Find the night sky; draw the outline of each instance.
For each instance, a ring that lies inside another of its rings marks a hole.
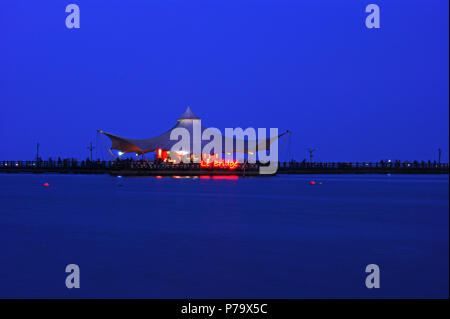
[[[96,137],[97,128],[129,138],[150,138],[170,129],[189,104],[207,127],[277,127],[282,130],[292,130],[291,144],[284,149],[299,161],[305,158],[309,147],[319,148],[314,159],[328,161],[373,161],[383,159],[420,160],[437,160],[438,147],[443,148],[443,160],[448,161],[449,131],[449,0],[366,0],[319,0],[315,1],[283,0],[55,0],[51,1],[5,0],[0,3],[0,77],[1,111],[0,122],[0,160],[34,159],[37,141],[41,144],[41,157],[88,157],[87,145],[91,139],[97,147],[96,155],[106,155]],[[68,30],[65,25],[65,6],[71,3],[79,4],[81,12],[81,28]],[[381,29],[365,28],[365,5],[377,3],[381,9]]]

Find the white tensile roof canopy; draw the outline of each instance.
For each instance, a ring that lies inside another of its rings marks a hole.
[[[170,140],[171,131],[176,128],[184,128],[189,131],[191,138],[191,146],[192,142],[194,122],[202,120],[192,112],[189,106],[188,106],[185,112],[178,118],[175,126],[161,135],[152,138],[144,139],[134,139],[126,138],[115,135],[99,130],[99,132],[107,136],[112,141],[111,150],[117,150],[123,153],[131,153],[142,154],[150,152],[154,152],[160,149],[166,151],[170,151],[173,145],[179,141],[177,140]],[[225,147],[227,139],[231,139],[231,137],[222,136],[222,153],[232,152],[251,153],[259,151],[267,150],[272,142],[289,132],[287,131],[274,137],[268,138],[264,141],[260,141],[257,145],[256,149],[248,149],[247,142],[242,144],[247,146],[242,150],[232,149],[234,150],[226,150]],[[202,148],[211,141],[202,141]],[[207,128],[200,127],[202,133]],[[235,140],[233,144],[237,144]]]

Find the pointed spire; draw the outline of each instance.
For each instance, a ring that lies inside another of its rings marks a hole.
[[[191,110],[189,106],[188,106],[186,110],[178,119],[179,120],[200,120],[200,118],[195,115]]]

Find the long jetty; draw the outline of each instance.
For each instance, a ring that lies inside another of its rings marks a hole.
[[[54,161],[0,161],[0,173],[50,173],[73,174],[109,174],[115,176],[176,176],[199,175],[223,175],[258,176],[260,164],[242,164],[235,169],[223,168],[205,168],[196,163],[172,164],[130,160],[104,161],[79,161],[71,159]],[[359,162],[355,163],[343,162],[292,162],[280,162],[278,167],[277,174],[449,174],[449,164],[423,161],[406,162],[394,161],[383,161],[371,163]]]

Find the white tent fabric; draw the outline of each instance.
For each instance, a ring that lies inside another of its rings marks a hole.
[[[107,136],[112,141],[111,150],[117,150],[123,153],[135,153],[140,154],[157,151],[159,149],[166,151],[170,151],[173,145],[177,143],[177,140],[170,140],[171,131],[177,128],[183,128],[189,131],[191,139],[191,145],[193,145],[193,140],[194,123],[199,125],[201,119],[194,114],[189,107],[179,119],[178,117],[177,123],[173,128],[158,136],[146,139],[134,139],[126,138],[115,135],[99,130],[99,132]],[[267,150],[274,141],[289,132],[288,131],[273,137],[268,138],[262,141],[255,141],[255,143],[248,143],[248,141],[243,141],[244,149],[236,149],[236,138],[230,141],[231,137],[222,136],[222,153],[253,153],[260,151]],[[229,145],[234,145],[232,150],[225,149],[227,140],[233,143],[229,143]],[[201,141],[201,148],[202,148],[211,141]],[[249,149],[248,144],[255,144],[257,148]],[[206,128],[200,126],[200,132],[203,133]]]

